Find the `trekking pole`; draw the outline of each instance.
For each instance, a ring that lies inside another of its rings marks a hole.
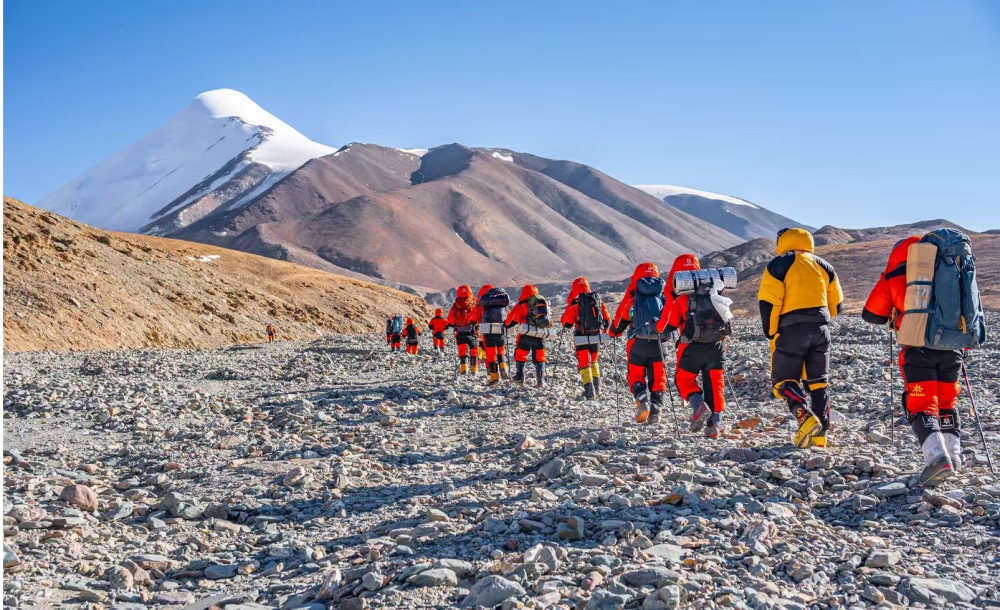
[[[620,402],[620,394],[621,376],[619,370],[617,356],[617,337],[613,337],[611,350],[612,360],[615,372],[615,402],[616,418],[618,423],[618,427],[621,427]]]
[[[676,406],[673,395],[670,389],[670,385],[669,378],[666,374],[666,359],[662,341],[657,336],[656,341],[658,345],[661,356],[661,362],[664,367],[664,375],[666,379],[667,392],[671,405],[675,429],[675,433],[679,439],[681,435],[679,427],[679,421],[677,415]]]
[[[732,395],[734,403],[738,410],[742,412],[742,408],[739,402],[734,386],[731,381],[730,377],[723,367],[723,372],[724,380],[725,384],[729,387],[730,393]]]
[[[896,415],[895,413],[894,384],[894,360],[895,356],[894,335],[891,325],[889,328],[889,346],[890,392],[890,436],[892,445],[895,446],[895,440],[894,431]]]
[[[972,409],[977,425],[980,437],[983,444],[987,459],[988,464],[991,474],[996,476],[989,448],[987,444],[979,414],[975,404],[971,386],[966,368],[963,353],[963,358],[961,368],[969,397]]]

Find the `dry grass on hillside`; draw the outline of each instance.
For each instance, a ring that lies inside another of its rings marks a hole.
[[[4,197],[4,349],[9,351],[173,347],[199,348],[262,341],[266,324],[276,325],[279,339],[313,339],[325,334],[381,331],[388,316],[397,311],[423,319],[431,312],[423,299],[385,287],[267,258],[184,241],[102,231]]]

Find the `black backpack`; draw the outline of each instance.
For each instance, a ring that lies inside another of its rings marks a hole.
[[[577,329],[582,334],[599,334],[602,329],[604,321],[602,317],[602,303],[601,298],[597,293],[590,292],[579,294],[576,300],[579,312],[577,323]]]
[[[723,321],[712,301],[712,284],[700,284],[694,293],[688,295],[688,309],[686,314],[682,342],[687,343],[716,343],[731,334],[731,324]]]
[[[508,294],[501,288],[493,288],[483,295],[478,304],[483,308],[483,315],[482,322],[492,324],[501,324],[505,322],[510,301]]]
[[[410,325],[406,327],[406,336],[408,341],[416,341],[418,338],[416,325]]]
[[[549,316],[548,302],[545,298],[539,295],[533,295],[527,299],[528,310],[527,325],[538,328],[545,329],[551,327],[551,320]]]

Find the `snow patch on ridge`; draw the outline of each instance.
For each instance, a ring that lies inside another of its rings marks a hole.
[[[660,199],[677,195],[692,195],[721,201],[735,205],[747,206],[757,210],[760,207],[742,199],[725,195],[683,187],[670,185],[633,185],[634,187]]]
[[[504,161],[513,163],[514,159],[512,155],[508,154],[506,155],[498,151],[492,151],[492,157],[499,159]]]

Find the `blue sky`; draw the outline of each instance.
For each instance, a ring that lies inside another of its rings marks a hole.
[[[9,0],[4,3],[4,193],[33,202],[157,127],[202,91],[223,87],[238,89],[316,141],[338,147],[354,140],[403,147],[428,147],[448,142],[501,147],[588,163],[628,183],[669,183],[746,197],[807,224],[858,227],[902,223],[943,216],[975,230],[1000,226],[1000,2],[949,0],[807,2],[795,1],[615,2],[224,2],[59,2]]]

